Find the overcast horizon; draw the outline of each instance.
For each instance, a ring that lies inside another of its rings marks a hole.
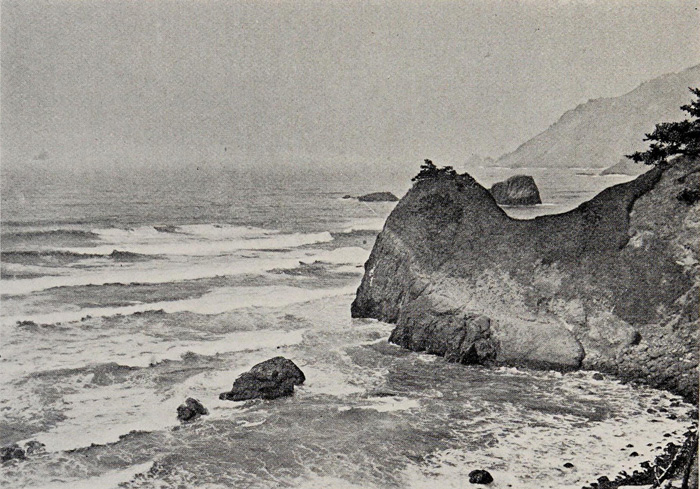
[[[700,64],[698,1],[563,1],[552,4],[538,1],[400,2],[258,2],[156,1],[141,3],[118,1],[32,1],[2,1],[2,162],[5,169],[32,163],[84,168],[117,165],[188,165],[205,160],[237,165],[267,161],[301,166],[326,162],[330,170],[352,162],[400,166],[403,159],[429,157],[452,163],[464,162],[473,154],[495,157],[510,151],[548,127],[566,111],[590,99],[623,95],[649,79]]]

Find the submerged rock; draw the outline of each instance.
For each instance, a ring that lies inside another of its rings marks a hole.
[[[45,444],[35,440],[30,441],[26,442],[24,448],[27,455],[30,455],[43,452],[45,449]]]
[[[469,482],[473,484],[489,484],[493,482],[493,478],[489,472],[485,470],[474,470],[469,473]]]
[[[397,196],[390,192],[376,192],[357,197],[359,201],[364,202],[395,202],[399,200]]]
[[[177,419],[182,422],[188,422],[197,419],[203,415],[208,415],[209,413],[199,400],[192,398],[188,398],[185,402],[177,408]]]
[[[235,380],[231,391],[219,394],[220,399],[225,400],[240,401],[252,399],[273,399],[294,394],[294,385],[301,385],[305,380],[304,374],[291,360],[278,356],[255,365],[251,370],[242,374]]]
[[[26,458],[25,452],[18,444],[14,443],[0,448],[0,460],[4,462],[11,460],[21,460]]]
[[[498,204],[505,205],[520,206],[542,204],[538,188],[532,176],[516,175],[502,182],[496,183],[491,187],[490,192]]]

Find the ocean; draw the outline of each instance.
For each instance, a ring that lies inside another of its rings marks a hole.
[[[393,325],[350,317],[350,307],[372,245],[395,203],[364,203],[342,197],[386,190],[401,195],[410,187],[410,180],[295,171],[206,167],[200,169],[69,173],[34,167],[3,171],[1,245],[0,437],[3,445],[38,441],[45,446],[25,459],[1,463],[0,482],[7,488],[140,488],[305,488],[464,487],[470,471],[484,468],[494,476],[493,488],[577,488],[601,476],[634,469],[664,448],[658,440],[679,441],[689,424],[688,406],[669,393],[621,384],[613,379],[595,380],[591,371],[564,373],[507,368],[490,369],[452,364],[434,356],[406,351],[386,342]],[[607,186],[626,180],[619,176],[598,177],[594,170],[475,168],[470,171],[485,186],[518,172],[534,175],[545,203],[535,207],[506,209],[513,217],[524,218],[571,209]],[[270,401],[231,402],[218,399],[240,374],[259,362],[280,354],[294,361],[308,378],[292,397]],[[180,426],[175,409],[189,397],[198,398],[211,413],[195,422]]]

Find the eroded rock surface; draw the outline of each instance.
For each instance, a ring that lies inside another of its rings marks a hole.
[[[390,340],[412,350],[433,352],[463,363],[526,365],[565,369],[583,367],[608,372],[628,380],[637,380],[678,393],[689,399],[697,399],[698,260],[697,239],[700,224],[698,204],[682,202],[675,197],[684,189],[699,190],[699,179],[678,179],[699,169],[700,160],[678,159],[668,169],[654,168],[631,182],[611,187],[570,212],[522,221],[508,217],[488,191],[468,175],[418,181],[391,213],[365,267],[365,274],[352,307],[353,317],[369,317],[397,324]]]
[[[300,385],[306,380],[303,372],[290,360],[280,356],[258,363],[248,371],[242,374],[236,379],[230,392],[225,392],[220,395],[220,399],[225,400],[240,401],[252,399],[273,399],[294,394],[294,385]]]

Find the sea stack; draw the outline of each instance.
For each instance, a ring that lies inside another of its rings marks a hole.
[[[501,205],[521,206],[536,205],[542,203],[538,188],[532,176],[522,175],[515,175],[502,182],[498,182],[491,187],[490,191],[497,203]]]

